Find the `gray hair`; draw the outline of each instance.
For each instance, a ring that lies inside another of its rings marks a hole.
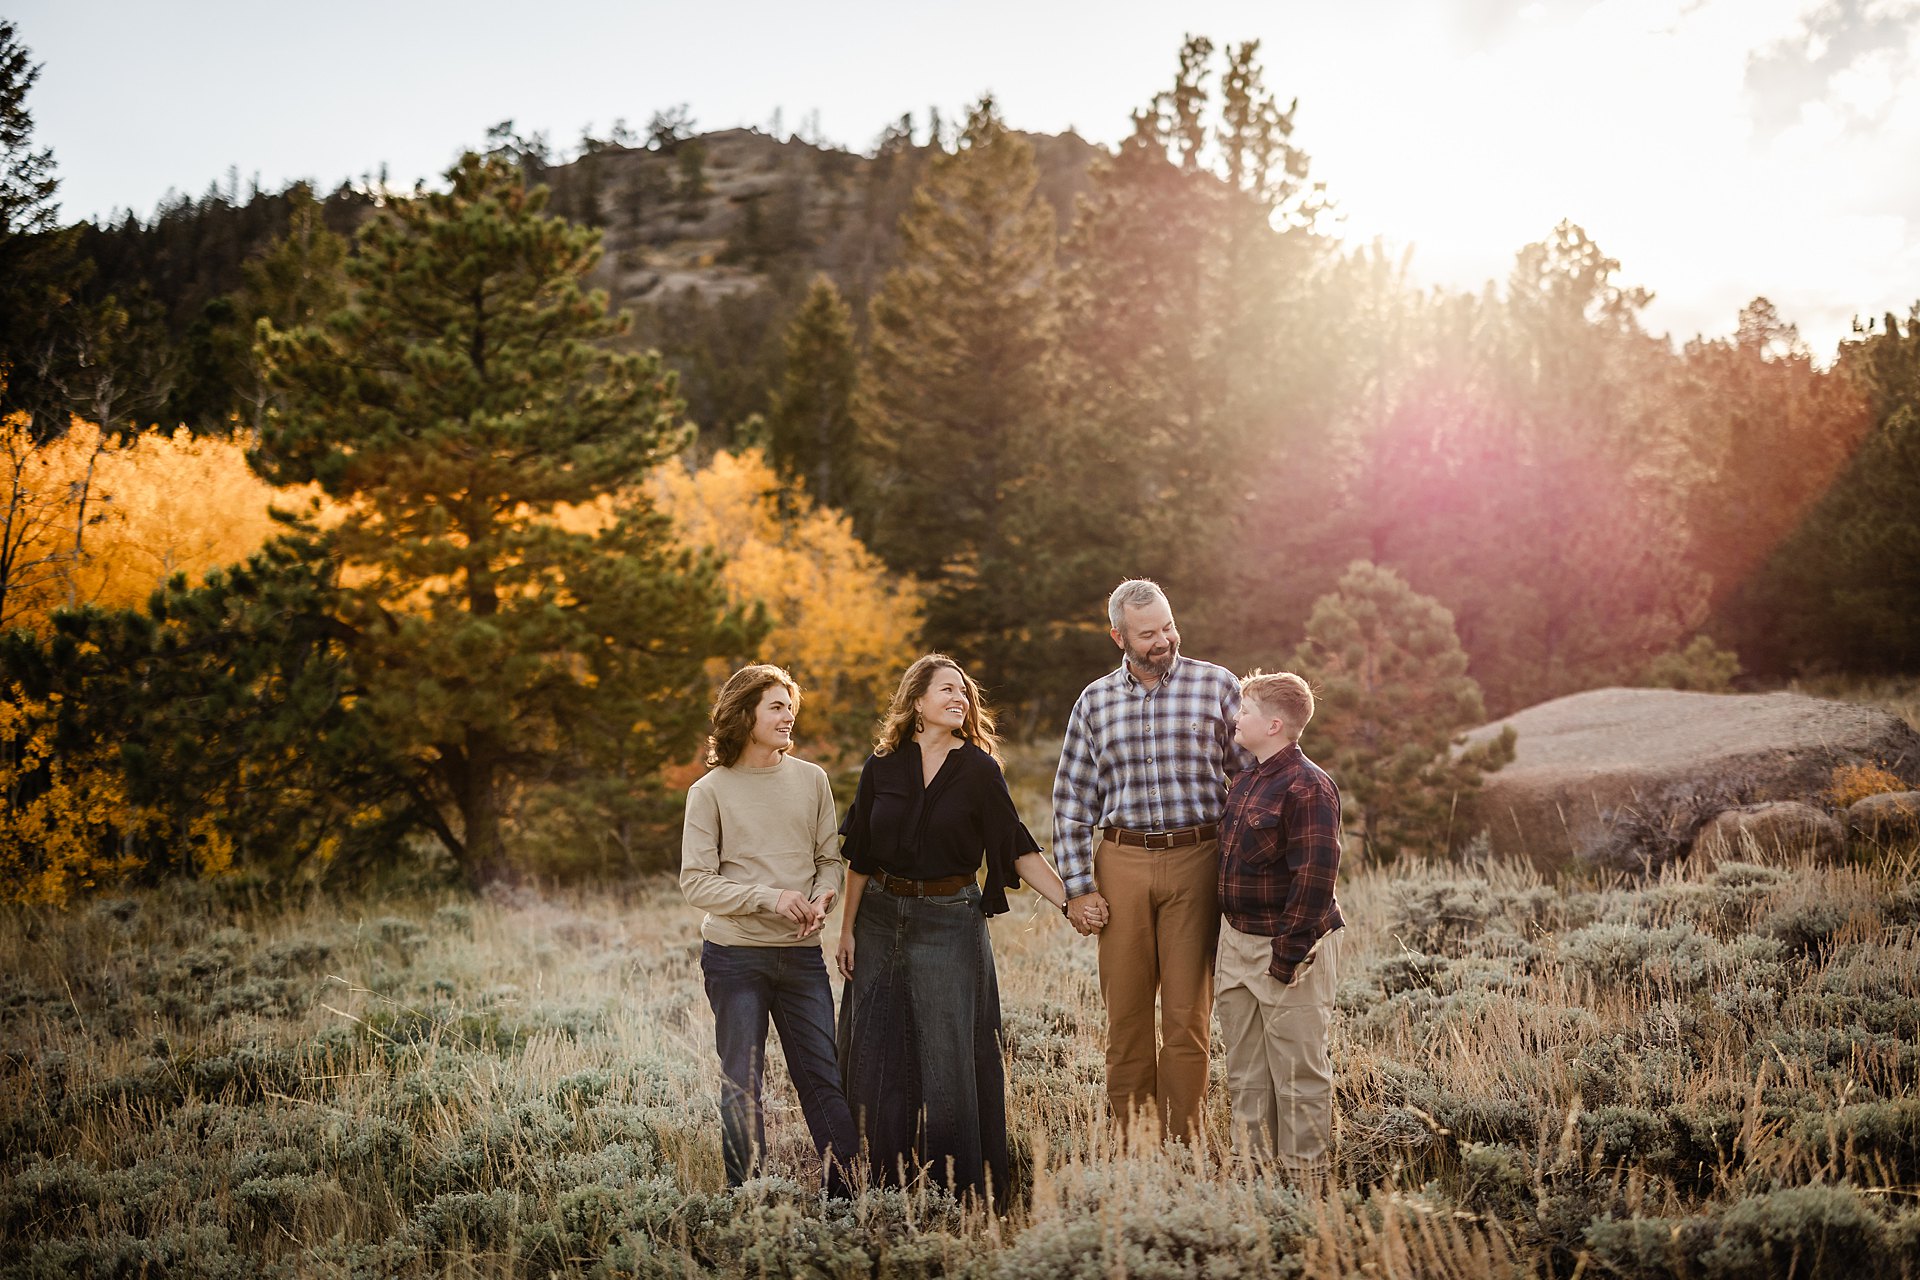
[[[1108,613],[1112,629],[1116,631],[1123,630],[1124,611],[1130,607],[1142,607],[1167,600],[1164,591],[1150,579],[1130,579],[1118,585],[1109,596]]]

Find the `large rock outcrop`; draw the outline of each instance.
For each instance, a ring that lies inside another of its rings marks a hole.
[[[1725,695],[1650,689],[1602,689],[1549,701],[1472,731],[1469,742],[1487,738],[1511,724],[1518,733],[1516,760],[1487,779],[1468,816],[1489,833],[1495,851],[1528,856],[1545,869],[1585,860],[1626,868],[1657,865],[1687,852],[1701,827],[1726,809],[1780,799],[1824,804],[1838,765],[1877,764],[1910,783],[1920,783],[1920,736],[1898,718],[1879,709],[1791,694]]]

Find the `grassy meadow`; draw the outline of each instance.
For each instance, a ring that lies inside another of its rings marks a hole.
[[[1826,869],[1792,863],[1678,867],[1650,882],[1554,886],[1511,864],[1357,869],[1342,890],[1355,941],[1335,1033],[1339,1114],[1335,1173],[1326,1185],[1290,1186],[1225,1159],[1228,1113],[1217,1057],[1208,1146],[1199,1151],[1116,1150],[1102,1122],[1102,1037],[1093,948],[1027,892],[993,927],[1005,1008],[1018,1197],[996,1215],[925,1192],[822,1201],[800,1117],[777,1061],[771,1072],[773,1175],[733,1194],[722,1185],[710,1016],[699,984],[697,920],[668,878],[608,890],[256,904],[211,884],[0,917],[4,1159],[0,1273],[9,1276],[886,1276],[1920,1275],[1920,888],[1911,855]]]

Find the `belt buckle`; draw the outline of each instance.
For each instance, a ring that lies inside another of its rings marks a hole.
[[[1170,833],[1160,832],[1158,833],[1145,833],[1145,848],[1152,850],[1164,850],[1173,847]]]

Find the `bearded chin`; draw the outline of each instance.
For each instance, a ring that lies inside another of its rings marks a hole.
[[[1169,673],[1179,654],[1179,646],[1177,641],[1170,645],[1165,654],[1158,658],[1153,658],[1148,652],[1136,656],[1136,665],[1161,677]]]

